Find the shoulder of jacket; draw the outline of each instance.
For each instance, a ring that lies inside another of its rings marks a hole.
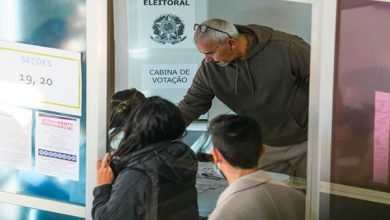
[[[146,171],[143,164],[138,164],[134,166],[127,167],[124,169],[119,173],[118,178],[121,177],[121,179],[128,179],[140,177],[141,178],[146,177],[147,175]]]

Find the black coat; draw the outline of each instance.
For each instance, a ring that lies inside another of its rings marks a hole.
[[[189,147],[180,142],[162,142],[148,146],[134,153],[129,161],[123,166],[117,164],[113,169],[119,171],[117,176],[114,181],[113,185],[105,185],[99,186],[94,189],[94,197],[92,215],[94,219],[107,219],[156,220],[154,219],[164,220],[199,219],[197,201],[197,194],[195,186],[196,180],[197,165],[196,156]]]

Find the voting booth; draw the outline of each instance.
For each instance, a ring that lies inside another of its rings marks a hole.
[[[197,49],[193,40],[194,24],[212,18],[222,18],[237,24],[258,24],[268,26],[283,31],[298,35],[310,42],[311,5],[307,2],[299,2],[264,0],[247,0],[243,1],[231,0],[195,0],[173,1],[152,1],[136,0],[132,1],[114,1],[115,53],[116,61],[115,87],[116,91],[134,87],[143,92],[146,96],[159,95],[177,104],[186,93],[204,57]],[[211,109],[188,127],[186,135],[182,140],[187,144],[197,153],[210,153],[211,148],[210,144],[211,140],[206,133],[208,122],[217,115],[224,113],[231,113],[233,112],[215,98]],[[227,182],[221,179],[216,180],[211,176],[200,176],[204,170],[200,168],[198,172],[197,184],[199,212],[201,217],[207,217],[213,210],[219,195],[226,188]]]
[[[193,42],[193,25],[209,18],[222,18],[238,24],[256,23],[298,35],[311,44],[311,57],[308,156],[308,177],[301,187],[306,193],[306,219],[390,219],[390,132],[390,106],[389,25],[390,0],[260,0],[177,0],[129,0],[125,1],[112,1],[115,32],[115,91],[134,87],[149,96],[158,95],[177,103],[187,91],[203,57],[197,50]],[[62,220],[91,219],[92,191],[96,184],[95,162],[106,150],[107,79],[110,75],[107,70],[107,17],[108,1],[82,0],[0,0],[0,132],[0,220],[51,219]],[[199,120],[189,126],[184,141],[202,152],[209,152],[210,138],[204,134],[208,121],[219,114],[232,112],[217,100],[213,100],[213,108]],[[211,168],[207,165],[199,174],[205,177],[198,187],[200,215],[205,217],[210,214],[219,195],[227,185],[222,181],[209,178],[201,172]],[[287,183],[295,187],[290,177]]]

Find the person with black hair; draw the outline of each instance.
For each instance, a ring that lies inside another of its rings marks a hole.
[[[108,136],[109,144],[109,150],[112,154],[117,150],[118,146],[124,135],[124,127],[129,117],[131,112],[135,107],[139,103],[145,98],[144,94],[133,87],[132,89],[121,90],[117,92],[112,96],[111,101],[108,107],[109,116],[109,138]]]
[[[281,182],[274,180],[265,173],[257,168],[257,163],[259,158],[263,152],[262,140],[260,127],[256,121],[247,116],[231,115],[220,115],[211,121],[208,129],[212,137],[213,146],[212,153],[216,167],[227,180],[229,185],[220,196],[215,209],[207,220],[236,220],[240,219],[251,220],[274,220],[278,219],[289,220],[299,220],[304,219],[305,209],[305,198],[304,194],[297,190],[292,188]]]
[[[197,200],[197,192],[195,187],[197,167],[197,161],[194,152],[186,145],[179,140],[185,131],[185,123],[179,110],[174,104],[160,97],[150,97],[143,100],[135,107],[126,123],[124,136],[117,150],[113,155],[111,162],[107,153],[102,161],[97,161],[97,171],[98,175],[97,186],[94,190],[94,197],[92,215],[94,219],[110,219],[153,220],[157,219],[164,220],[180,220],[185,219],[192,220],[199,219]]]

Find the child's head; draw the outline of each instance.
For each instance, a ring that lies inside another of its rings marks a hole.
[[[132,110],[138,103],[144,99],[145,99],[145,96],[140,92],[134,88],[130,89],[129,89],[116,92],[112,97],[109,106],[109,129],[118,128],[122,128],[124,125]]]
[[[109,138],[109,142],[111,146],[113,139],[116,135],[122,131],[132,111],[138,103],[145,99],[144,94],[134,88],[130,89],[124,90],[117,92],[112,96],[108,111],[109,113],[109,132],[110,130]],[[116,148],[117,147],[109,146],[112,148]]]

